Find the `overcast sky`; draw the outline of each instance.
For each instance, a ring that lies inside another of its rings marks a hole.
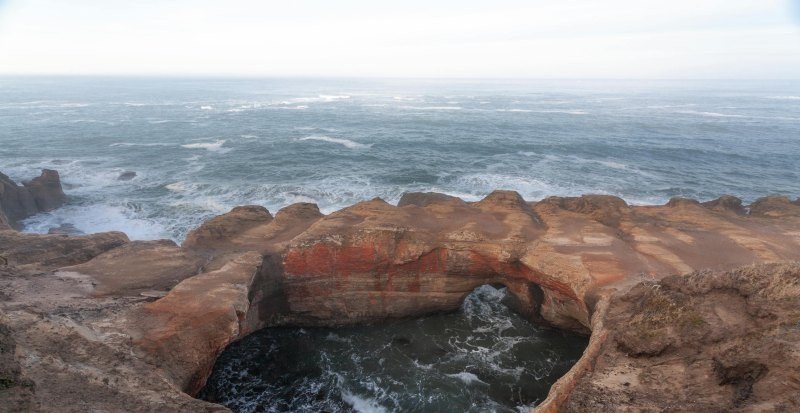
[[[800,78],[800,0],[561,0],[557,1],[471,0],[338,1],[330,0],[253,1],[167,0],[0,0],[0,74],[157,74],[180,75],[474,77],[577,78]]]

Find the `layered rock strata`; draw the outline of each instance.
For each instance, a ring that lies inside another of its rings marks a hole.
[[[258,206],[239,207],[198,227],[181,246],[165,241],[130,242],[120,233],[77,236],[22,234],[9,230],[0,232],[0,254],[7,262],[0,278],[0,354],[2,381],[0,404],[25,411],[217,411],[225,408],[191,398],[203,385],[219,352],[230,342],[260,328],[281,325],[343,325],[454,310],[475,287],[488,283],[507,285],[519,311],[536,321],[592,334],[589,348],[579,363],[554,386],[541,411],[610,411],[623,403],[633,411],[648,411],[668,401],[643,395],[665,391],[660,379],[678,379],[702,389],[682,393],[683,400],[697,400],[690,408],[753,411],[765,406],[783,406],[793,401],[781,395],[792,389],[794,376],[773,373],[783,362],[797,367],[792,331],[786,330],[798,315],[790,310],[800,295],[795,285],[796,265],[788,264],[730,271],[742,265],[800,259],[800,204],[781,197],[764,198],[747,207],[731,196],[705,203],[676,198],[663,206],[631,206],[612,196],[555,197],[528,203],[515,192],[497,191],[474,204],[441,194],[406,194],[397,207],[376,198],[324,216],[314,204],[294,204],[273,214]],[[775,362],[745,354],[750,345],[754,351],[781,351]],[[694,377],[690,373],[693,359],[702,367]],[[724,342],[734,351],[713,347]]]

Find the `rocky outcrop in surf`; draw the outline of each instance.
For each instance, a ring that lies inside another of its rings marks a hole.
[[[0,389],[0,405],[36,411],[225,411],[222,407],[191,398],[204,384],[217,355],[231,342],[264,327],[289,325],[332,326],[369,322],[457,309],[467,294],[482,284],[504,284],[515,299],[514,308],[533,320],[591,335],[590,345],[580,362],[554,386],[541,411],[592,411],[629,406],[632,412],[673,401],[659,399],[655,393],[669,394],[663,383],[676,378],[697,387],[674,400],[696,400],[690,407],[751,411],[794,402],[796,378],[786,371],[770,377],[783,364],[797,367],[798,340],[792,341],[798,298],[796,263],[735,269],[746,264],[800,260],[800,205],[781,199],[762,199],[744,209],[736,198],[728,197],[705,203],[676,199],[663,206],[633,206],[611,196],[555,197],[529,203],[514,191],[495,191],[478,203],[438,194],[405,194],[398,207],[376,198],[324,216],[314,204],[294,204],[273,214],[259,206],[239,207],[192,230],[181,247],[168,241],[129,241],[120,233],[73,236],[0,232],[0,255],[7,258],[0,279],[0,334],[5,388]],[[782,355],[773,362],[758,356],[758,352]],[[694,359],[701,363],[696,378],[689,367]],[[711,343],[729,343],[729,349],[713,347]]]
[[[18,185],[6,175],[0,173],[0,227],[4,226],[19,229],[21,221],[37,213],[51,211],[63,205],[66,201],[66,197],[63,191],[58,171],[44,169],[40,176],[26,182],[22,186]]]

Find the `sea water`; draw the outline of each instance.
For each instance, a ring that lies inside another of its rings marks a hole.
[[[261,330],[228,347],[219,358],[201,398],[223,404],[238,413],[269,412],[433,412],[439,413],[496,412],[526,412],[546,397],[550,386],[576,362],[587,344],[586,337],[533,325],[508,309],[503,303],[507,289],[484,285],[470,294],[458,312],[368,326],[337,328],[274,328]]]
[[[586,81],[282,79],[74,78],[0,77],[0,170],[16,180],[31,179],[43,167],[60,171],[69,200],[67,207],[26,220],[26,231],[41,232],[68,222],[85,233],[121,229],[134,239],[170,238],[179,241],[203,220],[242,204],[261,204],[273,212],[293,202],[315,202],[325,214],[359,201],[379,197],[395,203],[404,191],[438,191],[475,201],[495,189],[514,189],[531,201],[552,195],[613,194],[631,203],[662,203],[677,195],[707,200],[728,193],[748,201],[770,194],[800,196],[800,82],[712,81]],[[117,179],[125,170],[137,173],[129,182]]]

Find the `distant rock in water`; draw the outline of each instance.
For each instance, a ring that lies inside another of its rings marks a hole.
[[[30,192],[35,202],[39,212],[47,212],[58,208],[64,204],[66,200],[66,196],[63,191],[61,184],[59,173],[55,170],[43,169],[41,175],[27,182],[23,183],[24,187]]]
[[[137,173],[133,171],[125,171],[119,175],[118,180],[123,181],[129,181],[136,177]]]
[[[51,211],[63,205],[66,200],[61,184],[58,172],[54,170],[44,169],[40,176],[22,184],[22,186],[18,185],[6,175],[0,173],[0,228],[5,227],[19,228],[20,221],[37,213]]]

